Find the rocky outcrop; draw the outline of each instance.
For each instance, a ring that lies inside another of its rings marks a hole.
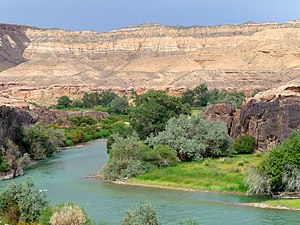
[[[273,100],[269,102],[261,102],[254,100],[249,101],[246,105],[241,108],[240,115],[240,134],[249,134],[256,137],[258,147],[265,149],[275,146],[279,143],[286,139],[292,130],[298,130],[300,127],[300,98],[292,96],[288,97],[278,97]]]
[[[79,99],[85,91],[111,90],[121,93],[127,93],[133,90],[140,92],[150,89],[164,90],[172,94],[176,94],[205,82],[209,88],[214,88],[232,90],[241,90],[251,92],[256,89],[266,90],[275,86],[279,86],[298,77],[300,70],[300,50],[299,46],[300,34],[300,21],[293,21],[283,24],[266,23],[260,24],[226,25],[211,27],[202,27],[198,26],[188,27],[173,27],[154,24],[143,25],[125,28],[105,33],[87,32],[76,32],[53,29],[49,30],[21,27],[22,33],[15,32],[17,36],[22,36],[19,42],[13,38],[13,34],[4,29],[0,32],[7,34],[15,43],[23,43],[19,51],[26,62],[19,64],[20,60],[15,61],[15,67],[3,67],[4,71],[0,73],[0,82],[2,86],[0,94],[13,96],[43,105],[53,104],[59,98],[58,93]],[[12,25],[12,29],[20,29]],[[5,43],[10,43],[7,37]],[[12,53],[14,49],[8,48]]]
[[[224,104],[212,106],[206,110],[205,115],[210,119],[216,119],[226,123],[232,137],[236,138],[244,134],[248,134],[255,137],[257,146],[260,151],[266,151],[275,146],[287,138],[292,130],[300,130],[300,98],[297,96],[279,96],[270,101],[259,101],[255,99],[249,100],[247,104],[243,105],[239,111],[235,111],[228,105]]]
[[[28,36],[25,33],[28,27],[15,25],[4,24],[0,24],[0,71],[16,66],[21,63],[26,61],[27,60],[23,57],[23,53],[25,49],[28,45],[30,41]]]
[[[7,140],[8,139],[15,141],[17,140],[17,136],[18,136],[20,127],[35,123],[37,122],[38,118],[36,114],[28,110],[12,108],[13,107],[4,106],[0,106],[0,146],[4,144]]]
[[[48,123],[52,123],[57,124],[61,126],[71,126],[75,125],[68,119],[75,117],[82,116],[90,116],[99,121],[109,116],[109,114],[105,112],[89,111],[68,111],[52,110],[44,109],[40,108],[42,109],[33,109],[32,112],[33,112],[37,115],[37,119],[39,122]]]

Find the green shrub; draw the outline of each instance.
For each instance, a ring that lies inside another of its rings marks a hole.
[[[130,106],[129,107],[128,99],[125,97],[118,97],[111,101],[111,102],[109,106],[110,110],[110,112],[118,114],[127,114],[129,110]]]
[[[159,225],[161,224],[157,216],[157,214],[155,208],[149,203],[142,203],[140,204],[136,204],[134,205],[126,211],[125,215],[122,220],[122,225]]]
[[[59,151],[61,146],[63,146],[65,138],[65,136],[64,131],[60,129],[56,129],[46,124],[34,124],[36,125],[27,126],[23,128],[22,134],[23,138],[22,141],[23,146],[25,146],[26,150],[29,154],[32,159],[42,159],[57,151]]]
[[[74,144],[72,140],[67,139],[66,141],[65,139],[65,145],[68,146],[73,146]]]
[[[61,96],[58,100],[57,108],[59,109],[70,108],[72,102],[68,96]]]
[[[150,146],[155,146],[161,144],[170,146],[173,151],[177,154],[178,158],[182,161],[198,161],[205,157],[214,157],[225,156],[231,153],[230,145],[231,141],[230,137],[229,137],[226,125],[218,121],[211,121],[205,120],[201,114],[199,114],[190,118],[184,115],[181,115],[177,118],[173,118],[168,121],[165,128],[165,131],[158,133],[158,135],[147,138],[146,141]]]
[[[152,150],[149,146],[142,146],[139,150],[139,154],[143,162],[149,163],[157,167],[162,167],[173,166],[177,165],[178,161],[176,154],[169,146],[163,145],[158,145],[153,148]]]
[[[105,138],[110,136],[111,134],[112,133],[108,130],[102,129],[101,130],[97,132],[97,138]]]
[[[49,206],[45,208],[42,213],[39,219],[39,224],[42,225],[51,225],[50,222],[50,220],[53,214],[53,211],[52,207]]]
[[[14,220],[19,220],[20,222],[24,222],[28,223],[37,221],[44,209],[48,204],[48,200],[46,197],[45,193],[41,192],[37,189],[35,187],[31,179],[27,179],[24,183],[10,183],[8,187],[5,191],[0,194],[0,216],[7,219],[9,223],[16,224]]]
[[[97,120],[94,117],[90,116],[78,116],[74,117],[67,119],[72,122],[75,126],[84,126],[97,124]]]
[[[233,149],[236,153],[241,154],[250,154],[254,152],[255,144],[255,138],[253,136],[247,135],[243,135],[235,140],[233,145]]]
[[[4,172],[8,172],[10,169],[9,162],[6,156],[1,156],[0,159],[0,173],[1,171]]]
[[[83,108],[84,106],[83,102],[82,102],[78,100],[74,100],[72,104],[72,107],[77,108]]]
[[[142,144],[136,136],[132,136],[125,138],[115,135],[114,139],[114,143],[113,143],[109,152],[110,156],[110,159],[103,169],[102,168],[101,173],[105,179],[112,180],[121,179],[127,177],[133,177],[141,174],[146,171],[145,167],[142,163],[138,158],[138,150]]]
[[[291,186],[291,182],[296,179],[297,181],[297,175],[300,168],[300,136],[297,132],[293,132],[288,139],[287,139],[281,144],[277,147],[273,149],[267,157],[260,163],[256,169],[257,173],[258,173],[268,181],[270,186],[270,192],[279,192],[288,190],[291,187],[294,187],[294,191],[297,191],[297,186]],[[252,181],[257,185],[260,186],[259,183],[262,179],[258,179],[259,182]]]

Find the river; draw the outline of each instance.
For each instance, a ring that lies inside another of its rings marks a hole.
[[[300,224],[300,213],[298,212],[261,209],[232,205],[230,203],[251,202],[256,201],[257,199],[244,196],[212,193],[188,192],[163,189],[127,186],[111,184],[95,180],[84,178],[85,176],[95,174],[105,164],[108,159],[106,152],[106,146],[104,141],[99,140],[83,146],[71,148],[56,154],[48,159],[41,161],[35,166],[27,171],[25,176],[17,178],[13,182],[21,181],[30,176],[33,178],[34,182],[39,189],[46,189],[52,205],[59,203],[68,201],[77,203],[83,207],[93,220],[97,222],[105,221],[109,224],[119,224],[124,214],[124,210],[134,203],[144,201],[148,201],[152,203],[156,206],[159,217],[163,225],[173,225],[182,218],[189,217],[198,218],[202,225],[266,225]],[[0,190],[4,189],[8,182],[13,181],[4,181],[0,183]]]

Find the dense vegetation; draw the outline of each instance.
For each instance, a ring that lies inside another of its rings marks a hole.
[[[159,133],[155,136],[151,136],[145,141],[151,146],[155,146],[159,144],[164,144],[170,146],[171,148],[177,155],[181,161],[198,161],[203,159],[203,157],[216,157],[228,155],[231,153],[230,144],[231,140],[228,134],[226,125],[220,122],[215,121],[211,121],[205,120],[201,114],[190,117],[182,115],[177,118],[172,118],[168,121],[166,125],[165,130]]]
[[[284,191],[289,192],[300,192],[300,135],[295,132],[290,135],[290,137],[277,147],[272,150],[265,160],[260,163],[257,167],[252,169],[247,176],[246,181],[249,185],[249,193],[258,194],[265,194],[269,195],[280,192]]]
[[[255,138],[253,136],[247,135],[242,135],[242,136],[236,139],[233,144],[233,149],[236,153],[241,154],[250,154],[254,152],[255,146]]]
[[[163,167],[171,165],[176,165],[177,161],[176,154],[167,146],[161,145],[157,146],[153,149],[146,145],[142,143],[136,135],[131,136],[124,138],[120,136],[116,135],[114,138],[114,143],[113,143],[109,152],[110,156],[109,162],[106,165],[101,172],[105,179],[112,180],[135,177],[144,173],[152,167]]]
[[[54,106],[57,109],[74,110],[87,109],[93,109],[97,111],[106,111],[111,113],[120,114],[126,114],[129,112],[130,106],[126,97],[120,97],[113,92],[110,91],[89,93],[85,93],[81,100],[76,100],[72,101],[68,96],[62,96],[58,99],[58,103]]]
[[[130,122],[132,126],[143,140],[151,134],[158,134],[158,132],[163,131],[168,120],[174,117],[177,117],[181,114],[189,114],[190,112],[189,108],[182,104],[179,98],[173,97],[161,92],[153,91],[148,91],[148,92],[137,97],[136,103],[136,107],[131,110],[130,115]]]
[[[31,179],[27,179],[25,183],[10,183],[8,187],[4,192],[0,193],[0,217],[2,217],[4,221],[10,224],[17,224],[20,222],[29,223],[36,222],[39,218],[42,213],[43,209],[48,205],[48,200],[45,193],[41,192],[37,189],[35,187]]]
[[[206,84],[202,84],[191,90],[190,89],[186,91],[183,93],[181,98],[183,103],[184,103],[196,108],[207,107],[205,106],[221,103],[226,103],[231,105],[236,108],[240,107],[244,99],[244,93],[240,92],[229,92],[216,90],[216,89],[212,90],[208,90]]]

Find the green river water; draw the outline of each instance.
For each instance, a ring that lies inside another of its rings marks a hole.
[[[97,222],[104,221],[110,224],[120,224],[121,219],[124,214],[124,210],[135,202],[148,201],[152,203],[156,206],[159,217],[163,224],[170,225],[174,224],[181,219],[187,217],[193,217],[198,218],[202,225],[253,225],[257,224],[270,225],[292,225],[300,224],[300,212],[260,209],[233,205],[234,203],[247,202],[256,202],[258,199],[242,196],[224,194],[192,192],[177,191],[164,189],[126,186],[111,184],[95,180],[83,178],[86,176],[94,174],[105,164],[108,159],[106,152],[106,146],[104,141],[99,140],[80,147],[75,147],[56,154],[47,160],[41,161],[35,166],[27,171],[25,176],[16,179],[12,182],[22,181],[29,176],[33,177],[34,182],[39,189],[46,189],[48,197],[51,199],[50,205],[58,203],[69,201],[78,203],[83,207],[93,220]],[[4,189],[9,181],[0,182],[0,190]]]

